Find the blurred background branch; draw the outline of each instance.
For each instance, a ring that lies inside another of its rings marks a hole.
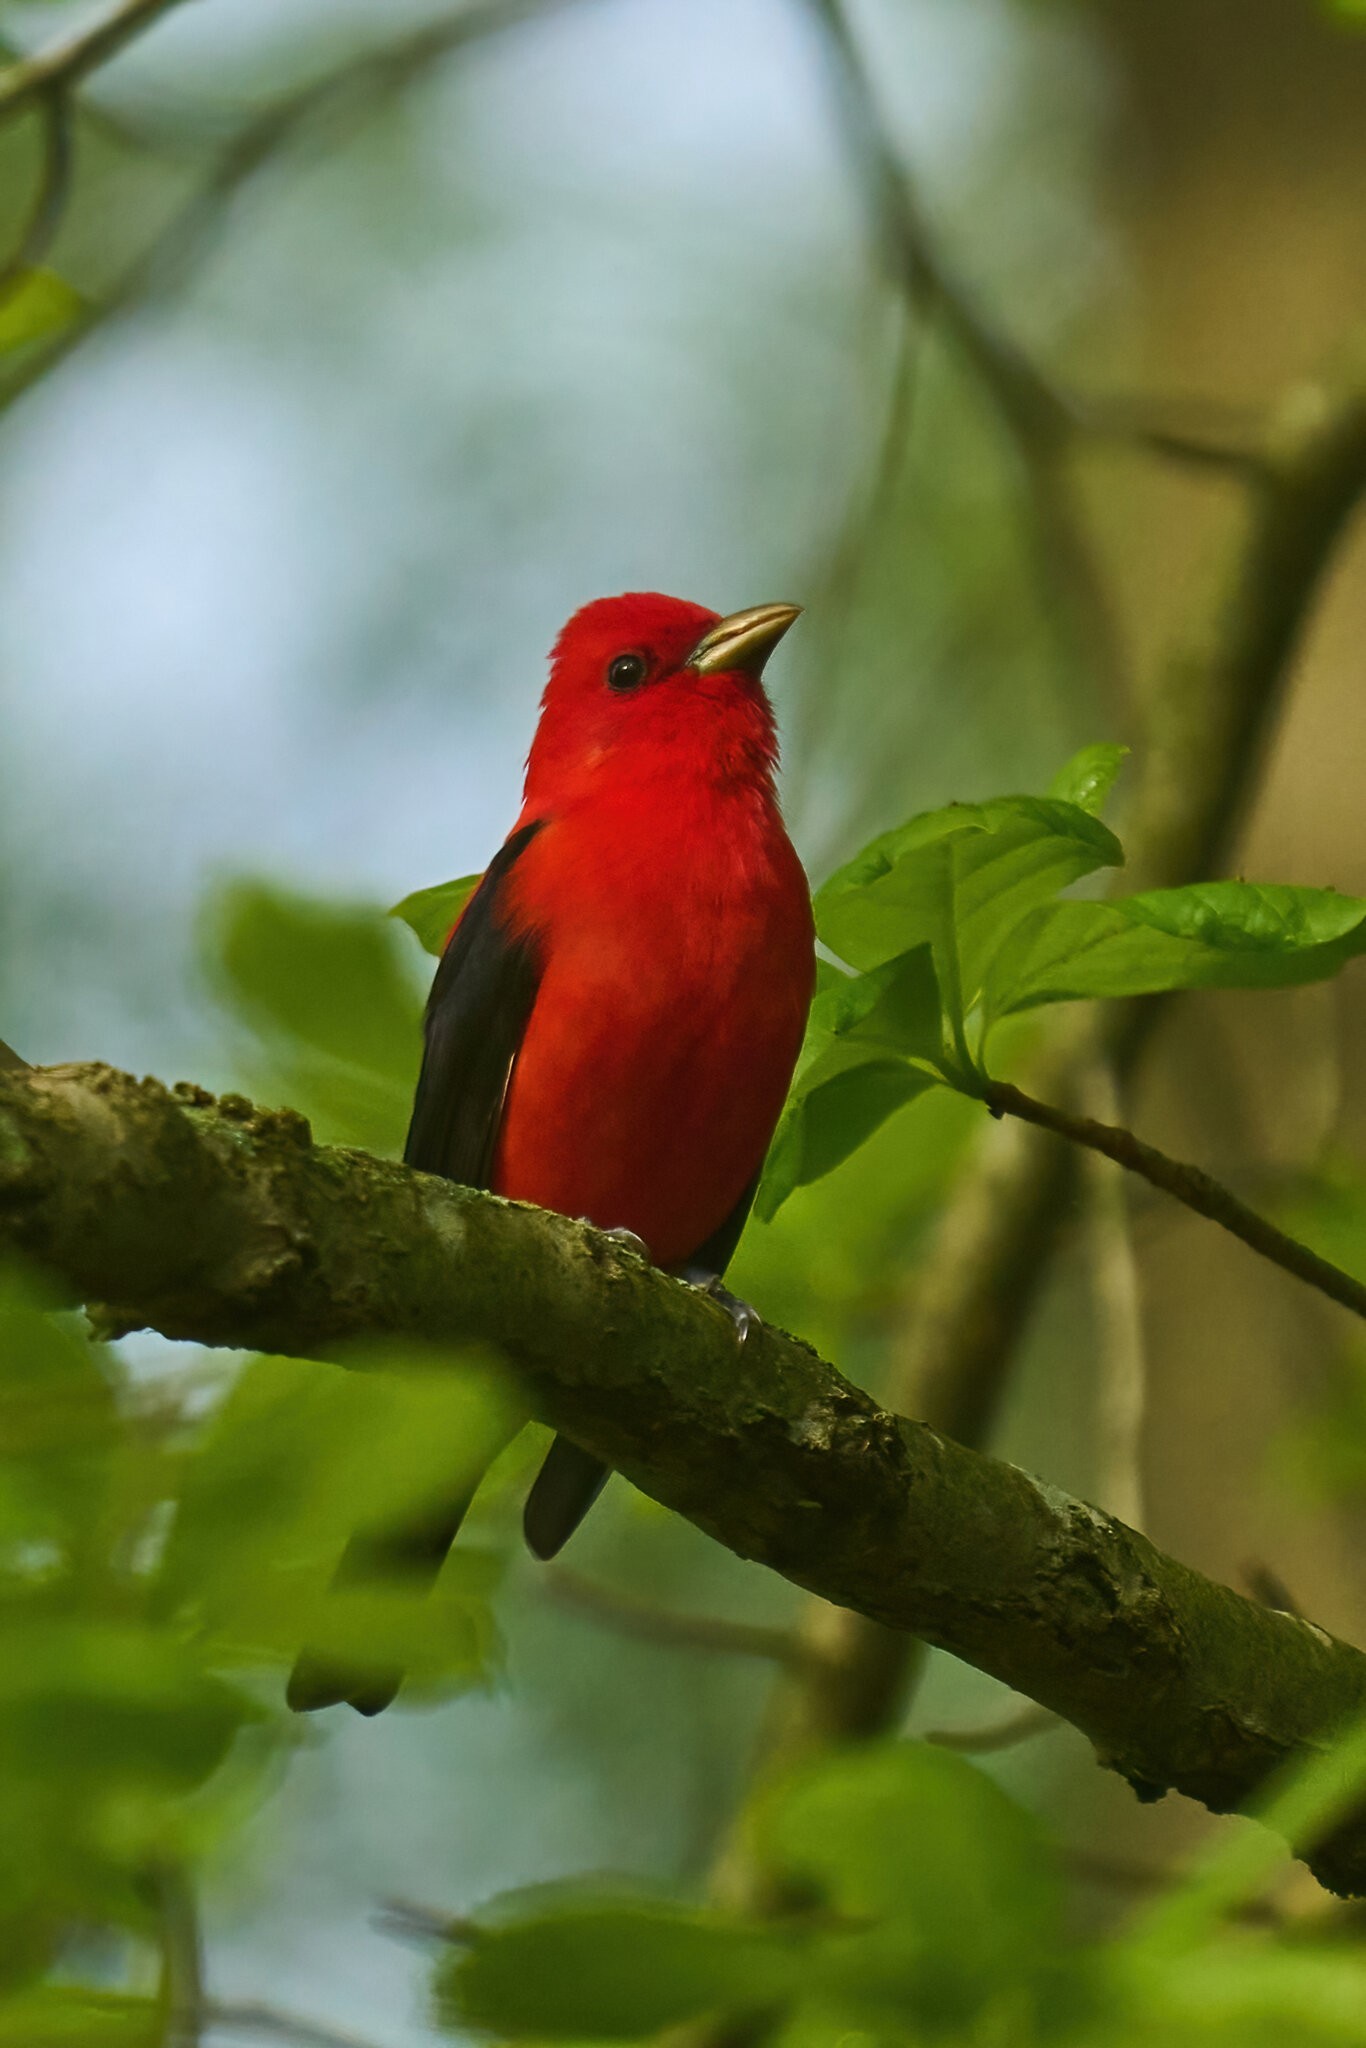
[[[18,59],[0,74],[0,123],[27,107],[68,93],[180,4],[183,0],[124,0],[68,38],[59,40],[32,57]]]

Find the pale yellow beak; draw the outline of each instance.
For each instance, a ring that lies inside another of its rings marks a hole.
[[[801,607],[775,602],[739,611],[720,620],[695,647],[686,665],[701,674],[741,671],[756,677],[761,674],[768,656],[800,614]]]

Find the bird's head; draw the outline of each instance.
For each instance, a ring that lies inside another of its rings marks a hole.
[[[590,787],[606,774],[640,775],[651,767],[665,773],[691,765],[709,773],[770,778],[777,757],[772,714],[761,679],[765,660],[799,614],[798,606],[771,603],[723,616],[695,604],[654,593],[633,593],[591,602],[569,620],[556,643],[528,768],[528,795],[556,796],[570,787]]]

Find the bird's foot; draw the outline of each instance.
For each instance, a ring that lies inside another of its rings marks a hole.
[[[716,1302],[726,1313],[734,1326],[738,1343],[744,1344],[754,1330],[762,1329],[762,1320],[752,1306],[737,1297],[724,1287],[720,1276],[701,1267],[685,1266],[678,1270],[678,1277]]]
[[[648,1247],[638,1234],[623,1226],[614,1226],[600,1230],[600,1234],[612,1240],[622,1247],[635,1253],[648,1262],[652,1258]],[[581,1218],[580,1220],[591,1225],[591,1218]]]

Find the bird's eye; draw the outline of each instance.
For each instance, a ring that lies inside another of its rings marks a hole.
[[[645,678],[648,664],[640,654],[630,653],[618,656],[610,664],[607,674],[608,685],[613,691],[624,692],[637,687]]]

